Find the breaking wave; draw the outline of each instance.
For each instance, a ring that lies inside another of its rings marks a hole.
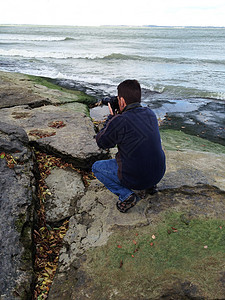
[[[0,56],[11,56],[9,57],[18,56],[25,58],[44,58],[67,59],[77,59],[100,60],[106,60],[104,61],[118,60],[122,61],[127,60],[140,61],[167,64],[208,64],[225,65],[225,60],[200,59],[180,57],[172,58],[152,56],[131,55],[119,53],[112,53],[107,55],[101,54],[103,55],[90,54],[92,53],[86,54],[81,54],[74,52],[60,52],[36,51],[16,49],[12,49],[8,50],[0,49]],[[72,38],[66,38],[64,40],[68,41]]]
[[[48,42],[55,41],[64,41],[75,40],[74,38],[68,37],[64,37],[46,36],[28,36],[30,35],[24,36],[25,35],[17,36],[6,36],[2,35],[0,39],[0,41],[7,42],[21,42],[26,41],[24,42],[35,41],[44,41]]]
[[[116,60],[114,59],[119,60],[143,60],[143,57],[135,55],[127,55],[119,53],[114,53],[107,55],[103,57],[102,58],[102,59],[107,60]]]
[[[165,93],[169,96],[170,95],[174,97],[174,96],[178,99],[195,99],[193,98],[200,99],[219,100],[225,101],[225,93],[223,92],[215,92],[204,90],[198,89],[191,87],[190,88],[177,85],[167,85],[163,87],[159,87],[157,84],[155,87],[151,88],[154,91],[161,93]]]

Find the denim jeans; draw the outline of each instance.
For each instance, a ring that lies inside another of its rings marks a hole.
[[[121,184],[117,174],[118,168],[118,167],[117,163],[115,159],[112,159],[108,160],[103,160],[97,161],[93,164],[92,169],[93,172],[97,179],[103,183],[108,190],[109,190],[116,195],[119,196],[119,200],[123,201],[127,199],[133,192],[133,191],[125,187]]]

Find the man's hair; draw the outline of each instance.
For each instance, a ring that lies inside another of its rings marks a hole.
[[[139,82],[136,80],[125,80],[118,85],[117,89],[119,98],[122,97],[123,97],[127,105],[136,102],[141,102],[141,88]]]

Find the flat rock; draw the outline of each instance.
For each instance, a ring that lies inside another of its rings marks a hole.
[[[45,180],[49,190],[49,194],[46,201],[45,205],[46,215],[46,222],[58,222],[72,216],[74,213],[77,200],[84,194],[84,185],[81,178],[79,174],[72,170],[65,170],[58,168],[51,170],[51,173]]]
[[[158,185],[159,190],[166,189],[171,189],[178,188],[182,186],[195,186],[201,184],[205,184],[215,186],[221,189],[221,190],[225,190],[225,154],[217,154],[209,152],[192,151],[190,150],[185,152],[179,151],[166,151],[167,167],[166,173],[164,177]]]
[[[90,167],[94,160],[102,155],[104,152],[99,149],[94,138],[95,134],[94,127],[91,119],[84,114],[66,109],[66,107],[48,105],[41,107],[32,109],[28,106],[20,106],[9,108],[0,109],[0,117],[2,121],[20,126],[27,132],[30,141],[35,141],[36,145],[42,149],[51,153],[57,154],[72,160],[77,166],[86,167]],[[58,121],[62,122],[63,126],[59,128],[54,127],[54,122]]]
[[[37,103],[51,103],[50,100],[39,93],[35,92],[34,88],[34,84],[30,81],[26,75],[14,73],[0,72],[0,108],[18,106],[16,105],[33,104],[40,105]]]
[[[0,213],[1,217],[0,230],[0,254],[1,260],[0,267],[1,271],[0,282],[0,299],[29,299],[31,296],[30,286],[33,278],[32,257],[32,240],[33,214],[34,204],[33,200],[35,185],[35,181],[33,173],[33,165],[31,152],[27,146],[28,139],[26,133],[23,129],[1,122],[0,123],[0,152],[4,152],[8,155],[11,155],[8,160],[13,156],[14,162],[9,168],[6,158],[0,158]]]
[[[24,74],[4,72],[0,71],[0,108],[12,107],[15,106],[28,105],[31,107],[38,107],[43,105],[52,104],[73,103],[77,101],[85,103],[91,103],[96,100],[92,97],[88,96],[83,93],[79,91],[69,90],[64,89],[52,83],[51,79],[41,77],[29,76]]]
[[[98,184],[97,180],[93,181],[86,194],[77,202],[76,213],[70,220],[69,229],[64,239],[65,244],[61,251],[60,260],[60,266],[59,268],[60,272],[69,268],[71,264],[77,256],[82,254],[87,250],[92,247],[100,246],[105,244],[112,233],[115,226],[141,226],[149,224],[149,220],[145,217],[145,203],[140,203],[140,204],[132,215],[128,214],[121,214],[116,208],[117,197],[112,194],[102,186]]]

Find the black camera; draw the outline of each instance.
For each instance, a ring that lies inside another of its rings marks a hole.
[[[117,112],[119,112],[119,105],[117,96],[111,96],[113,97],[107,96],[109,97],[106,97],[101,100],[101,104],[106,105],[108,106],[108,102],[109,103],[112,109],[114,115]]]

